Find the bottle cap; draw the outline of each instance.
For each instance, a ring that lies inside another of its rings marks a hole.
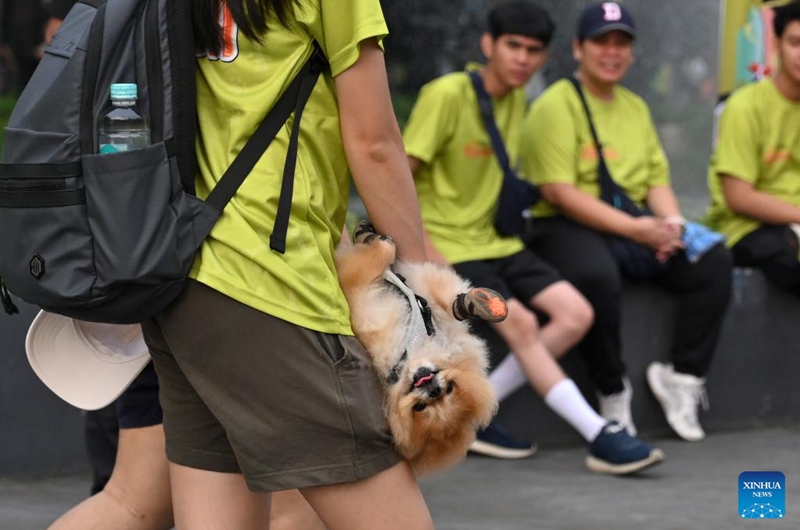
[[[111,100],[136,100],[138,96],[137,87],[136,83],[115,83],[110,85],[110,96]]]

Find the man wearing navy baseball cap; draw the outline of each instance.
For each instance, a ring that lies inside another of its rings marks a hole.
[[[635,37],[635,24],[632,16],[629,10],[622,5],[615,2],[603,2],[605,3],[591,5],[584,10],[580,18],[577,31],[577,40],[582,41],[588,39],[592,39],[614,30],[618,30],[628,34],[631,38]]]
[[[537,205],[524,237],[526,244],[551,264],[587,298],[597,318],[578,349],[586,358],[589,377],[596,387],[601,416],[626,426],[633,435],[636,431],[631,414],[632,389],[621,354],[621,276],[654,283],[676,296],[678,306],[668,362],[652,362],[647,370],[647,382],[664,410],[668,423],[679,436],[688,441],[701,441],[705,435],[698,418],[698,409],[705,396],[705,376],[711,364],[731,290],[732,259],[720,242],[707,246],[704,255],[688,257],[684,247],[691,236],[670,183],[669,165],[645,100],[619,84],[633,64],[633,46],[636,28],[631,12],[618,2],[603,2],[586,7],[579,17],[572,52],[578,64],[574,80],[559,80],[533,102],[523,127],[522,173],[540,187],[544,200]],[[620,190],[644,212],[637,216],[606,202],[601,194],[600,154],[590,128],[589,113],[596,130],[607,172]],[[612,236],[641,246],[662,264],[639,275],[619,253],[612,252]],[[588,113],[584,108],[578,90],[585,96]]]

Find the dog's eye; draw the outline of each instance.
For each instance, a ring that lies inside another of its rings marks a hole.
[[[451,394],[453,392],[455,385],[452,381],[449,381],[447,386],[446,391],[447,394]]]
[[[417,412],[418,412],[422,411],[426,409],[427,405],[423,403],[418,403],[413,406],[413,410]]]

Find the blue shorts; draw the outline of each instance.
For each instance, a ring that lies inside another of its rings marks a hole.
[[[156,373],[151,360],[126,390],[117,398],[116,405],[117,418],[120,429],[138,428],[158,425],[163,422],[162,410],[159,401],[159,387]]]

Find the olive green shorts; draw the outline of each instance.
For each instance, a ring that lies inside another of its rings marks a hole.
[[[155,319],[142,325],[158,374],[168,459],[175,464],[209,471],[242,473],[252,491],[272,491],[354,481],[368,477],[399,463],[382,410],[382,390],[366,351],[354,337],[325,334],[305,329],[254,309],[196,281],[189,281],[181,296]]]

